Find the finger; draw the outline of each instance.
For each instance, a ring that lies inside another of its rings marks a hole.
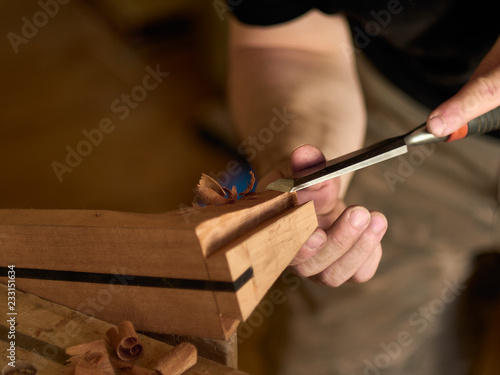
[[[338,196],[340,188],[340,180],[336,179],[331,179],[298,191],[297,195],[299,203],[300,204],[310,201],[314,201],[315,210],[317,215],[328,215],[336,205],[339,199]]]
[[[267,185],[276,180],[290,175],[291,173],[288,159],[280,163],[273,169],[264,175],[262,176],[258,176],[257,180],[257,184],[256,191],[260,192],[266,190]]]
[[[454,96],[437,107],[429,116],[427,123],[428,130],[436,136],[446,136],[457,130],[471,120],[479,116],[500,105],[500,40],[499,38],[490,52],[483,60],[473,76],[465,86]]]
[[[366,208],[358,206],[347,208],[326,232],[327,236],[327,241],[322,248],[319,249],[315,255],[304,262],[295,266],[296,272],[302,276],[309,277],[317,274],[323,271],[341,257],[354,245],[370,222],[370,214]]]
[[[348,281],[354,283],[361,283],[366,282],[374,276],[379,265],[382,257],[382,247],[379,243],[375,250],[371,255],[361,266],[355,273]]]
[[[349,251],[315,277],[315,279],[328,286],[337,287],[354,277],[359,271],[359,281],[366,279],[367,280],[373,276],[380,260],[381,252],[377,253],[377,249],[381,249],[380,242],[387,228],[387,219],[380,213],[374,211],[371,215],[370,223],[353,245]]]
[[[299,203],[304,203],[310,201],[314,201],[316,211],[317,215],[324,215],[329,213],[336,204],[340,188],[340,180],[336,179],[332,179],[315,185],[297,192]],[[307,168],[325,161],[325,158],[322,152],[317,148],[311,145],[304,145],[299,147],[292,152],[290,163],[292,172],[295,173]]]
[[[290,264],[292,266],[294,266],[303,263],[316,254],[324,245],[327,239],[326,233],[321,229],[317,228],[300,249]]]
[[[479,75],[484,74],[490,71],[499,65],[500,59],[500,38],[498,38],[495,44],[482,60],[476,69],[471,77],[471,80]]]
[[[317,216],[318,222],[318,227],[324,229],[322,230],[326,230],[332,226],[332,225],[339,217],[346,208],[346,207],[345,203],[341,200],[339,200],[336,204],[331,211],[323,215],[319,215]]]
[[[290,264],[290,266],[294,266],[304,262],[308,259],[315,255],[323,246],[327,239],[327,236],[323,229],[329,228],[332,224],[340,215],[344,211],[346,207],[344,201],[340,201],[335,207],[329,214],[322,216],[318,216],[318,227],[309,238],[296,255]]]
[[[428,124],[428,128],[430,132],[437,136],[446,136],[457,130],[475,118],[480,116],[500,105],[500,67],[491,71],[486,74],[480,75],[470,81],[454,96],[439,106],[429,117]]]
[[[290,164],[293,174],[299,171],[323,162],[326,160],[322,152],[317,148],[311,145],[306,144],[298,147],[292,152],[290,160]]]

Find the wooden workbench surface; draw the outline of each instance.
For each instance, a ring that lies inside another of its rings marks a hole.
[[[37,367],[37,375],[63,375],[66,356],[64,348],[100,339],[106,339],[106,332],[112,325],[104,321],[93,318],[70,309],[17,290],[15,298],[15,336],[16,348],[15,352],[16,362],[26,361]],[[144,355],[133,363],[148,368],[161,356],[169,350],[171,346],[143,335],[139,335],[144,348]],[[230,367],[223,366],[212,361],[199,357],[196,365],[184,374],[241,375],[246,374]],[[1,353],[7,353],[10,345],[6,342],[9,325],[7,319],[12,318],[7,313],[7,290],[6,285],[0,283],[0,313],[2,320],[0,327],[0,349]],[[0,362],[0,373],[8,364],[9,359],[3,356]]]

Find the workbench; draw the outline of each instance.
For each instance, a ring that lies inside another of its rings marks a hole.
[[[16,290],[15,295],[15,315],[8,315],[7,305],[7,288],[6,284],[0,284],[0,293],[2,301],[0,305],[0,313],[2,320],[0,327],[0,350],[3,354],[0,364],[1,375],[9,368],[10,359],[6,357],[10,351],[10,341],[15,342],[15,363],[25,361],[37,369],[36,375],[61,375],[65,374],[64,364],[68,357],[65,352],[66,347],[72,346],[106,338],[106,331],[114,325],[83,314],[63,306],[40,298],[34,295]],[[144,355],[133,363],[148,369],[161,356],[170,350],[172,346],[144,335],[138,334],[143,345]],[[198,356],[197,364],[184,374],[229,375],[245,375],[245,373]],[[10,331],[10,325],[8,320],[15,317],[14,329]],[[15,336],[11,341],[6,338],[11,331]]]

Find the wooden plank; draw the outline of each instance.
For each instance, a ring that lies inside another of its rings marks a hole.
[[[0,255],[0,268],[12,263],[17,267],[18,288],[116,324],[122,320],[133,320],[139,330],[162,333],[226,339],[234,333],[240,320],[247,317],[317,225],[312,202],[297,208],[296,194],[269,192],[250,195],[233,204],[199,209],[193,208],[152,215],[106,211],[50,210],[0,210],[0,227],[2,251]],[[168,310],[169,320],[163,318]]]
[[[67,282],[45,280],[42,285],[40,280],[29,279],[23,280],[19,278],[17,283],[22,290],[35,291],[38,296],[73,308],[89,316],[96,317],[116,324],[124,320],[132,320],[138,330],[160,333],[169,333],[207,337],[225,338],[227,334],[220,322],[220,313],[212,292],[174,289],[148,288],[126,285],[106,285],[87,283],[72,283],[69,287]]]
[[[204,257],[250,230],[269,218],[296,204],[295,194],[281,194],[274,192],[266,192],[228,205],[200,209],[190,208],[162,214],[144,214],[86,210],[0,210],[0,232],[2,236],[3,255],[20,268],[54,269],[71,271],[108,273],[122,265],[128,274],[135,275],[195,279],[208,279]],[[134,262],[140,256],[141,262]]]
[[[37,375],[65,375],[63,364],[59,363],[64,357],[64,348],[105,338],[107,330],[114,326],[102,320],[90,317],[69,308],[53,303],[30,294],[17,291],[16,296],[16,361],[26,361],[37,367]],[[139,334],[138,337],[143,345],[144,355],[133,363],[150,369],[157,359],[170,350],[172,346],[149,337]],[[244,375],[246,374],[233,368],[227,367],[199,356],[197,364],[184,374],[189,375],[202,374],[213,375]],[[21,348],[24,344],[22,340],[23,335],[38,340],[42,345],[37,347],[33,342],[29,348]],[[0,339],[0,349],[5,354],[10,345]],[[0,296],[6,301],[6,286],[0,283]],[[6,303],[1,303],[0,308],[0,315],[6,316]],[[6,328],[3,321],[0,328]],[[2,334],[1,339],[5,339]]]
[[[201,250],[190,226],[184,225],[184,221],[170,215],[142,215],[126,213],[66,210],[0,210],[0,229],[3,235],[2,246],[5,258],[20,268],[27,268],[100,273],[151,276],[194,279],[206,279],[207,275]],[[140,262],[135,261],[138,257],[142,258]],[[168,248],[168,258],[164,255]]]

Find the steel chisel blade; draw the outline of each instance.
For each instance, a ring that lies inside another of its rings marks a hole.
[[[405,136],[401,136],[382,141],[372,145],[342,156],[306,169],[290,177],[276,180],[267,186],[267,189],[286,192],[292,192],[300,190],[319,183],[366,167],[395,157],[406,153],[408,150],[405,140]]]

